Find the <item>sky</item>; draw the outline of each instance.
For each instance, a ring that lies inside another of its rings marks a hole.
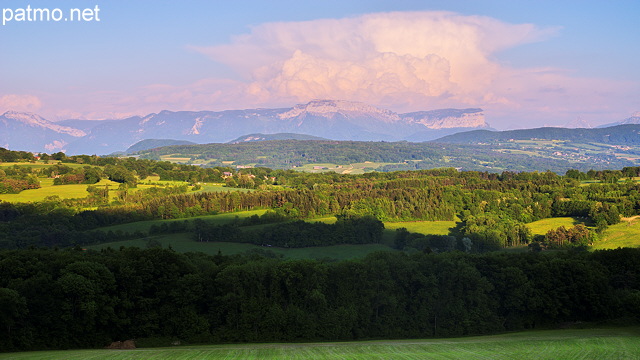
[[[114,119],[169,110],[180,111],[289,107],[315,99],[334,99],[364,102],[400,113],[447,108],[483,108],[488,124],[497,129],[513,129],[546,126],[594,126],[620,121],[640,111],[640,33],[638,26],[640,1],[541,0],[355,1],[253,1],[65,0],[31,1],[0,0],[0,114],[9,110],[33,112],[53,121],[65,119]],[[73,8],[80,9],[84,21],[68,21]],[[37,15],[26,16],[28,7],[43,10]]]

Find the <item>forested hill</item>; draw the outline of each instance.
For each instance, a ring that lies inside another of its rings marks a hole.
[[[395,163],[404,161],[408,159],[432,160],[436,161],[442,158],[442,154],[432,145],[402,142],[367,142],[323,140],[319,141],[305,140],[268,140],[244,142],[235,144],[221,144],[217,143],[198,145],[170,146],[138,152],[141,158],[158,159],[166,155],[178,156],[217,162],[232,161],[236,164],[256,164],[273,168],[289,168],[311,163],[329,163],[346,164],[365,161]]]
[[[464,170],[499,172],[506,171],[545,171],[550,170],[557,173],[564,173],[569,169],[578,169],[585,172],[591,169],[600,170],[640,165],[640,161],[634,161],[633,153],[639,149],[616,149],[613,154],[609,146],[594,146],[590,144],[588,154],[574,146],[569,149],[535,145],[535,149],[526,149],[522,146],[510,143],[509,149],[488,145],[451,144],[441,143],[383,142],[288,140],[247,141],[235,144],[221,144],[217,143],[197,145],[170,146],[137,152],[142,159],[162,160],[176,158],[188,163],[197,163],[202,166],[258,166],[276,169],[291,169],[310,164],[320,164],[337,169],[344,169],[338,165],[365,163],[366,170],[387,171],[428,169],[446,167],[453,167]],[[571,155],[564,154],[569,151],[573,151]]]
[[[550,127],[503,131],[475,130],[446,136],[433,141],[438,143],[475,144],[514,140],[551,140],[581,142],[590,142],[620,145],[640,145],[640,125],[636,124],[628,124],[604,128],[588,129],[574,129]]]

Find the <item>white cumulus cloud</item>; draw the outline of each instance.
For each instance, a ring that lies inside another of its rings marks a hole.
[[[269,23],[253,27],[250,33],[233,38],[230,44],[208,47],[193,47],[198,51],[231,67],[248,81],[246,92],[266,103],[278,99],[305,101],[315,98],[335,98],[364,101],[378,105],[427,108],[445,104],[506,104],[512,101],[492,90],[496,82],[508,72],[493,58],[498,51],[525,43],[543,40],[556,32],[556,28],[542,29],[530,24],[509,24],[491,18],[478,16],[465,16],[449,12],[396,12],[369,14],[351,18],[314,20],[305,22]]]

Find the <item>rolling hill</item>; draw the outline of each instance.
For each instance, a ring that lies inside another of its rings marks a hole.
[[[550,127],[517,130],[501,131],[477,130],[464,132],[450,135],[432,141],[442,143],[471,144],[476,144],[517,140],[548,140],[567,141],[589,143],[598,143],[620,145],[640,145],[640,124],[623,124],[604,128],[586,129],[583,128],[573,129]]]

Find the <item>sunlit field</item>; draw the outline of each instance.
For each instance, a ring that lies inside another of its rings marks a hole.
[[[451,229],[456,227],[456,221],[413,221],[411,222],[385,222],[384,224],[386,229],[393,230],[400,228],[406,228],[410,232],[418,233],[428,235],[448,235],[451,231]]]
[[[592,249],[596,250],[601,249],[614,249],[620,247],[640,247],[640,221],[637,219],[627,221],[623,221],[618,224],[612,225],[605,231],[602,239],[593,244]]]
[[[548,218],[529,223],[526,225],[530,228],[533,235],[544,235],[550,230],[556,229],[562,226],[568,228],[574,226],[578,224],[584,224],[585,219],[576,218],[568,217],[560,217],[558,218]]]
[[[62,199],[83,198],[90,194],[86,191],[88,184],[53,185],[53,179],[49,178],[44,178],[40,180],[41,188],[35,189],[24,190],[17,194],[0,194],[0,200],[10,202],[33,202],[42,201],[49,197],[56,196]],[[103,179],[94,186],[108,186],[112,189],[117,189],[120,184],[106,179]],[[116,196],[115,191],[111,196]]]

